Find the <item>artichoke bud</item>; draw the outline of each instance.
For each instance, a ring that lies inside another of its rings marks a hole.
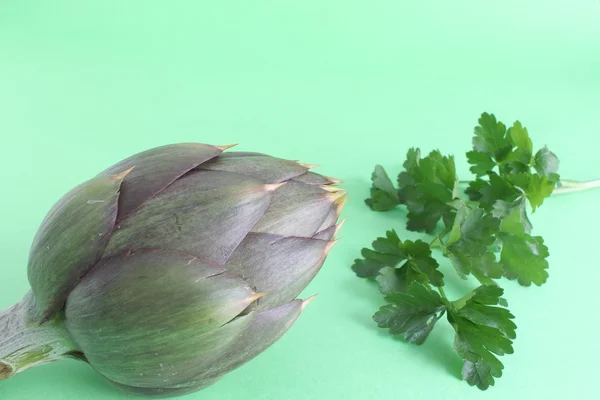
[[[159,396],[181,395],[205,387],[266,349],[288,330],[309,301],[296,299],[322,267],[343,222],[337,222],[346,197],[338,180],[309,171],[315,166],[248,152],[223,152],[233,146],[214,146],[192,143],[162,146],[129,157],[68,192],[53,207],[42,222],[32,244],[27,272],[32,290],[20,302],[0,314],[0,380],[35,366],[69,357],[85,361],[116,386],[139,394]]]

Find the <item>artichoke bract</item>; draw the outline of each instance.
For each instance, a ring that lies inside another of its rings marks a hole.
[[[296,298],[316,275],[333,245],[341,224],[337,222],[347,194],[335,184],[339,181],[310,171],[313,165],[247,152],[223,152],[231,147],[186,143],[155,148],[125,159],[67,193],[47,214],[32,243],[27,274],[32,289],[21,301],[0,314],[0,379],[6,379],[31,367],[66,358],[75,358],[86,362],[116,386],[136,393],[159,396],[181,395],[205,387],[266,349],[286,333],[309,301]]]

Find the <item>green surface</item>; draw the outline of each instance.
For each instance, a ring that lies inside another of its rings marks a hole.
[[[600,178],[597,156],[600,143],[600,3],[596,1],[418,1],[221,1],[208,4],[197,1],[39,1],[7,0],[0,2],[0,133],[1,229],[0,308],[16,302],[27,290],[26,267],[29,245],[47,209],[68,189],[134,152],[170,142],[195,141],[218,144],[240,143],[239,149],[260,151],[305,162],[325,164],[317,171],[345,179],[351,198],[343,214],[350,217],[342,232],[343,238],[305,294],[321,293],[287,335],[262,355],[190,399],[332,399],[553,399],[573,397],[574,389],[584,399],[595,393],[600,347],[597,337],[597,283],[600,276],[595,228],[600,224],[600,191],[550,198],[532,217],[534,233],[543,235],[551,251],[549,282],[540,288],[522,288],[512,281],[504,283],[518,327],[514,354],[502,358],[507,369],[495,387],[483,394],[458,379],[461,361],[452,348],[451,326],[440,323],[422,348],[395,340],[370,319],[382,301],[374,286],[353,276],[350,266],[362,247],[389,228],[396,228],[404,239],[418,237],[403,230],[402,211],[374,214],[361,201],[368,195],[370,171],[375,163],[382,163],[391,174],[397,173],[407,149],[413,145],[457,154],[458,174],[469,172],[464,153],[470,145],[472,129],[482,111],[491,111],[508,124],[518,118],[527,126],[536,146],[546,144],[560,156],[562,176],[575,179]],[[0,384],[0,399],[12,400],[128,399],[82,363],[67,361],[31,370]],[[469,285],[454,279],[447,283],[460,290]]]

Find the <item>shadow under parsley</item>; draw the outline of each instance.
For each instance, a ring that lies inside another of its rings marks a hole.
[[[351,320],[374,332],[372,340],[394,340],[398,346],[407,346],[407,354],[431,365],[438,365],[450,375],[460,380],[463,361],[453,349],[454,331],[448,322],[445,315],[440,319],[424,344],[418,345],[406,341],[400,336],[392,336],[387,329],[379,328],[371,316],[386,303],[375,280],[362,278],[358,278],[350,268],[356,258],[360,258],[360,248],[371,246],[371,241],[380,236],[384,236],[387,229],[395,229],[403,240],[430,239],[434,236],[406,230],[407,207],[399,206],[390,211],[380,212],[371,211],[364,201],[369,195],[370,180],[365,177],[345,177],[342,186],[350,193],[346,211],[352,217],[344,227],[343,231],[350,229],[355,231],[349,236],[357,241],[344,256],[344,263],[347,267],[347,276],[336,283],[347,294],[346,305],[355,304],[348,308]],[[442,257],[439,250],[434,250],[434,257],[440,261],[440,268],[448,278],[450,285],[456,288],[456,292],[461,293],[473,284],[458,277],[450,263]],[[405,369],[405,363],[397,367]]]
[[[421,346],[407,341],[401,336],[394,336],[390,334],[388,329],[379,328],[371,316],[383,305],[386,304],[382,294],[379,292],[377,282],[367,279],[357,279],[355,276],[354,283],[348,282],[347,287],[356,289],[357,298],[362,298],[363,301],[372,305],[370,314],[366,315],[361,312],[354,311],[350,314],[356,322],[366,328],[374,332],[373,340],[392,340],[396,342],[398,346],[407,346],[410,356],[417,358],[427,363],[440,366],[450,375],[460,380],[462,379],[461,373],[463,361],[455,351],[453,346],[454,336],[454,330],[448,323],[445,315],[437,322],[432,332],[427,339]],[[357,287],[357,280],[362,288]],[[405,366],[399,365],[399,369]]]

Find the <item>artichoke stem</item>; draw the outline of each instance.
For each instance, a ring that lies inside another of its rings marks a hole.
[[[72,354],[76,349],[65,330],[58,316],[42,324],[34,322],[32,318],[34,303],[31,291],[18,303],[0,313],[0,380],[6,380],[14,375],[32,367],[65,358]]]

